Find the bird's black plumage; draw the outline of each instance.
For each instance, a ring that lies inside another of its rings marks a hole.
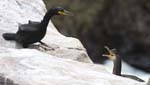
[[[112,50],[107,47],[105,48],[108,50],[109,54],[107,55],[102,55],[105,56],[113,60],[114,65],[113,70],[113,74],[124,77],[136,80],[140,82],[145,82],[145,81],[133,75],[121,74],[122,64],[122,58],[116,50],[117,49],[112,49]]]
[[[47,12],[41,22],[37,22],[29,21],[29,23],[27,24],[21,24],[19,27],[18,31],[15,33],[5,33],[3,34],[3,38],[7,40],[14,40],[21,44],[23,44],[21,45],[25,48],[28,47],[29,44],[32,44],[37,42],[41,42],[41,39],[45,36],[48,24],[50,19],[55,15],[66,15],[70,13],[63,8],[59,7],[54,7],[52,8],[48,11]]]

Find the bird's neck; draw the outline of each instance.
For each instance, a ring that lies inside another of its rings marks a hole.
[[[41,20],[42,29],[46,29],[48,25],[49,21],[49,20],[55,15],[50,12],[47,12],[44,17],[42,21]]]
[[[121,69],[122,65],[121,58],[117,53],[116,55],[116,59],[114,61],[113,74],[121,76]]]

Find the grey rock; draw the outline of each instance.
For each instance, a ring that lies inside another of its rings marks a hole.
[[[146,83],[141,83],[134,80],[113,75],[113,74],[107,72],[103,66],[94,64],[80,62],[69,59],[57,58],[59,57],[52,56],[36,50],[34,49],[20,49],[4,48],[0,48],[0,73],[7,78],[12,80],[15,84],[24,85],[146,85]]]

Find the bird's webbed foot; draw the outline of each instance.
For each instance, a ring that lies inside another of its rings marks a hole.
[[[42,44],[39,46],[45,50],[54,50],[54,48],[53,48],[41,41],[38,43]]]

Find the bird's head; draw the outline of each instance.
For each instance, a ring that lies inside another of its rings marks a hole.
[[[73,13],[68,11],[61,7],[52,7],[49,11],[54,15],[71,15],[72,17]]]
[[[117,53],[116,49],[109,49],[106,45],[105,47],[109,54],[103,54],[102,56],[108,57],[109,59],[114,60],[116,59],[116,55]]]

